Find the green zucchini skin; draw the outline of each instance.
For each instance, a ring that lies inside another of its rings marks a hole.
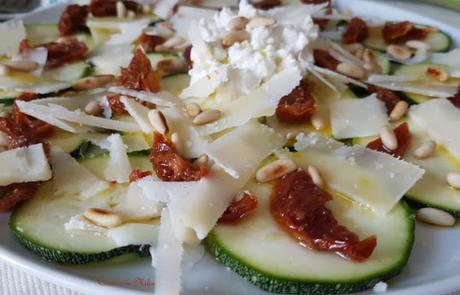
[[[342,282],[312,281],[296,281],[291,279],[275,276],[265,273],[254,266],[248,264],[238,258],[235,254],[230,251],[220,243],[216,235],[212,232],[205,240],[205,244],[209,252],[215,256],[215,258],[247,281],[263,290],[271,293],[316,295],[337,294],[342,294],[360,292],[371,288],[380,281],[384,281],[398,275],[407,263],[409,259],[414,243],[415,218],[412,211],[405,201],[400,201],[400,204],[404,211],[410,234],[406,242],[406,246],[400,260],[388,269],[375,273],[369,274],[368,276]]]
[[[72,264],[76,265],[81,264],[85,264],[105,261],[112,258],[122,256],[122,255],[135,253],[140,257],[146,257],[150,256],[149,245],[133,245],[125,246],[102,252],[88,253],[83,253],[73,252],[45,246],[39,242],[29,238],[23,233],[16,228],[16,214],[17,210],[15,210],[9,220],[9,228],[13,234],[22,245],[46,261],[62,264]]]
[[[439,209],[443,211],[447,212],[453,215],[455,218],[460,219],[460,210],[456,210],[446,207],[434,204],[427,202],[418,201],[416,197],[409,194],[406,194],[404,197],[407,203],[410,207],[414,209],[418,209],[428,207]]]

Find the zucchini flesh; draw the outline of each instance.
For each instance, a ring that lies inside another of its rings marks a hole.
[[[143,256],[149,256],[148,248],[140,244],[129,245],[120,247],[111,239],[103,234],[97,234],[87,231],[67,231],[64,226],[70,218],[82,213],[88,208],[109,208],[113,206],[117,197],[126,194],[127,185],[114,184],[108,189],[89,199],[82,201],[75,195],[67,195],[53,196],[53,183],[50,181],[42,185],[34,198],[16,208],[12,213],[9,224],[11,230],[21,243],[44,259],[53,262],[75,264],[81,264],[101,261],[129,253],[133,253]],[[91,159],[86,159],[80,162],[98,176],[102,176],[109,156],[103,156]],[[130,156],[131,167],[147,170],[152,168],[147,156]],[[148,224],[153,221],[144,221]]]
[[[430,51],[437,52],[445,52],[449,51],[452,45],[452,40],[449,35],[442,31],[439,30],[434,32],[430,32],[427,37],[424,41],[430,45]],[[388,44],[383,40],[382,32],[383,26],[373,26],[369,28],[369,37],[364,41],[364,45],[375,50],[382,51],[386,51]],[[422,25],[416,25],[420,28],[425,27]]]
[[[363,238],[373,234],[377,235],[377,246],[370,258],[361,263],[350,262],[332,253],[313,251],[301,246],[276,224],[269,210],[269,201],[271,193],[271,185],[251,183],[247,188],[259,200],[259,207],[236,225],[218,225],[206,240],[207,246],[219,261],[253,284],[269,292],[291,294],[337,294],[361,291],[370,288],[378,282],[397,275],[407,262],[412,248],[414,235],[414,219],[411,212],[404,202],[397,205],[388,215],[382,216],[375,215],[372,211],[357,205],[337,194],[333,194],[334,198],[327,206],[331,209],[338,221]]]
[[[80,61],[82,62],[77,62],[69,64],[66,64],[54,69],[46,70],[43,73],[43,77],[62,82],[73,82],[77,80],[85,77],[91,74],[92,68],[90,64],[86,62]]]
[[[171,75],[166,77],[161,80],[161,89],[167,91],[168,91],[175,95],[179,95],[182,91],[183,89],[187,88],[190,82],[190,76],[187,74],[174,74],[176,75]]]

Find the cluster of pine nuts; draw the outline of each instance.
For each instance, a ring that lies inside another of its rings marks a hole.
[[[412,57],[413,53],[416,52],[424,52],[429,51],[430,47],[428,43],[416,40],[409,40],[403,45],[396,45],[392,44],[387,46],[386,49],[387,54],[394,59],[399,61],[403,61],[407,60]]]
[[[344,46],[345,49],[355,57],[363,62],[362,65],[347,63],[340,63],[337,68],[337,71],[343,74],[353,78],[360,79],[364,79],[367,75],[374,74],[382,74],[382,69],[378,63],[375,55],[373,51],[369,48],[365,48],[362,44],[358,43],[353,43]]]
[[[228,22],[227,27],[229,31],[222,39],[222,45],[225,47],[229,47],[236,43],[239,43],[250,39],[250,34],[245,29],[252,29],[258,27],[268,27],[273,25],[277,22],[274,19],[266,17],[258,17],[248,18],[241,16],[237,16],[239,17],[235,17]]]

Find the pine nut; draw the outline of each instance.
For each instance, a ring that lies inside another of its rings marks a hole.
[[[116,11],[117,17],[121,19],[125,18],[127,14],[127,10],[126,7],[122,1],[117,1],[116,6]]]
[[[307,171],[312,179],[313,183],[317,186],[323,189],[325,187],[325,183],[322,177],[321,176],[320,172],[315,166],[309,165],[307,169]]]
[[[0,147],[4,147],[8,146],[9,142],[9,136],[5,133],[1,131],[0,132]]]
[[[386,51],[389,55],[397,60],[405,60],[409,59],[412,55],[412,53],[407,47],[403,46],[393,45],[389,45],[386,50]]]
[[[219,119],[221,115],[221,113],[219,110],[209,109],[207,110],[206,110],[197,115],[193,120],[193,124],[198,125],[202,125],[210,123],[215,121]]]
[[[427,51],[430,49],[430,45],[428,43],[417,40],[410,40],[406,42],[405,45],[410,48],[413,49],[420,51]]]
[[[187,42],[185,39],[179,36],[174,36],[165,41],[162,45],[166,47],[173,48],[174,48]]]
[[[2,64],[0,64],[0,76],[8,76],[10,72],[8,67]]]
[[[97,75],[93,76],[87,77],[77,80],[72,84],[72,88],[76,90],[87,90],[96,88],[104,86],[111,82],[115,81],[115,76],[111,75]]]
[[[369,63],[375,63],[375,56],[374,52],[370,49],[366,48],[363,53],[363,55],[362,57],[364,62]]]
[[[460,189],[460,173],[459,171],[455,171],[453,172],[449,172],[446,177],[446,181],[449,185],[455,189]]]
[[[72,90],[68,90],[61,94],[61,96],[67,97],[76,96],[78,93],[76,91]]]
[[[418,159],[423,159],[427,158],[432,155],[435,151],[437,146],[436,142],[432,140],[430,140],[421,144],[414,152],[414,157]]]
[[[233,31],[237,31],[244,30],[244,29],[246,25],[249,21],[246,17],[240,16],[236,17],[235,17],[228,22],[227,26],[228,30]]]
[[[224,36],[222,40],[222,45],[225,47],[229,47],[235,44],[236,43],[242,42],[250,39],[250,34],[246,31],[233,31]]]
[[[187,114],[191,116],[191,117],[195,117],[201,113],[202,111],[200,106],[196,103],[191,103],[186,106],[186,110]]]
[[[357,53],[356,52],[365,50],[364,46],[360,43],[354,43],[350,44],[344,45],[344,48],[349,52],[353,54]]]
[[[361,60],[363,59],[364,51],[365,50],[359,50],[355,51],[353,55],[358,59]]]
[[[254,17],[247,23],[247,27],[250,28],[262,27],[266,27],[274,25],[276,22],[275,20],[271,18],[259,17]]]
[[[136,12],[132,10],[128,10],[127,13],[127,17],[128,19],[132,19],[136,18]]]
[[[148,117],[151,124],[154,129],[161,134],[164,135],[168,132],[168,127],[166,119],[164,115],[161,111],[157,110],[152,110],[148,112]]]
[[[363,79],[365,76],[365,72],[363,68],[357,65],[350,63],[339,63],[337,67],[337,72],[341,73],[347,76],[358,79]]]
[[[142,7],[142,13],[145,14],[151,14],[153,9],[151,8],[153,7],[147,4],[143,4]]]
[[[160,61],[159,61],[156,66],[158,70],[159,69],[163,70],[164,72],[171,73],[178,73],[185,72],[187,69],[187,64],[182,60],[165,59]]]
[[[409,106],[407,102],[402,100],[401,100],[396,103],[389,116],[391,122],[392,121],[397,121],[403,117],[404,117],[407,112]]]
[[[363,68],[370,74],[381,74],[383,72],[381,66],[379,64],[375,63],[366,63],[368,62],[364,63]]]
[[[18,60],[16,61],[11,61],[3,63],[3,65],[7,67],[8,69],[12,70],[25,72],[29,72],[33,71],[39,67],[37,66],[39,66],[37,62],[30,60]]]
[[[323,130],[327,127],[327,123],[326,120],[323,115],[317,112],[318,113],[315,113],[311,116],[310,121],[313,127],[318,131]]]
[[[441,82],[444,82],[448,80],[449,79],[449,75],[444,69],[433,67],[428,67],[426,74],[430,77],[435,79]]]
[[[388,126],[385,126],[380,129],[380,137],[383,144],[386,148],[392,151],[396,150],[398,147],[398,142],[395,134],[393,130]]]
[[[291,131],[286,134],[286,139],[289,140],[294,140],[297,136],[299,133],[299,131]]]
[[[195,163],[198,165],[205,165],[207,164],[209,159],[208,155],[204,154],[202,155],[195,160]]]
[[[97,208],[91,208],[87,210],[86,210],[83,216],[90,221],[97,225],[108,228],[112,228],[117,226],[121,224],[122,222],[122,218],[117,214],[109,210]]]
[[[263,167],[259,169],[256,173],[256,181],[263,183],[268,182],[279,178],[297,169],[296,164],[292,160],[288,159],[281,159],[270,163]]]
[[[86,114],[91,115],[97,116],[97,115],[101,114],[102,109],[98,102],[94,101],[90,101],[85,107],[84,110]]]
[[[449,227],[454,225],[456,221],[454,217],[450,214],[444,211],[434,208],[422,208],[416,211],[416,218],[420,221],[430,224],[438,226],[442,226]]]

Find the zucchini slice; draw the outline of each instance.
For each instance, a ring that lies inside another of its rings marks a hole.
[[[64,226],[70,218],[82,213],[88,208],[94,207],[101,208],[114,205],[116,198],[126,192],[127,185],[114,184],[108,189],[89,199],[82,201],[76,195],[67,195],[53,196],[52,182],[47,182],[41,186],[36,196],[15,209],[12,214],[9,223],[10,229],[22,244],[45,260],[59,263],[72,264],[81,264],[101,261],[129,253],[144,256],[149,256],[149,247],[143,246],[145,239],[140,239],[139,243],[135,243],[120,247],[114,240],[103,234],[98,234],[88,231],[67,231]],[[107,155],[95,158],[83,160],[81,163],[97,175],[101,175],[106,167]],[[146,170],[152,168],[147,156],[130,156],[131,167]],[[128,232],[132,232],[138,226],[155,224],[155,220],[147,220],[141,223],[129,223],[125,225]],[[152,236],[156,233],[150,232]]]
[[[60,36],[57,24],[25,24],[26,35],[27,39],[32,46],[33,46],[56,41],[60,38]],[[78,40],[83,42],[87,45],[89,50],[94,49],[94,43],[89,33],[79,33],[72,36]]]
[[[176,75],[171,75],[163,78],[161,81],[161,89],[167,91],[168,91],[175,95],[179,95],[182,91],[183,89],[187,88],[190,82],[190,76],[187,74],[174,74]]]
[[[217,259],[246,280],[268,292],[288,294],[340,294],[361,291],[372,287],[378,282],[397,275],[407,262],[412,248],[414,236],[414,219],[409,207],[402,201],[388,214],[380,216],[365,208],[359,206],[339,195],[333,193],[334,199],[328,203],[328,207],[341,224],[346,226],[361,237],[377,235],[377,246],[370,258],[360,263],[352,262],[331,253],[313,251],[301,246],[279,227],[269,211],[269,203],[272,184],[258,184],[253,182],[246,187],[259,200],[259,207],[239,223],[235,225],[218,225],[206,239],[207,246]]]
[[[91,74],[92,68],[90,64],[81,60],[80,62],[70,63],[72,64],[66,64],[54,69],[46,70],[43,73],[43,77],[48,78],[52,80],[63,82],[74,82],[74,81],[85,77]]]
[[[445,52],[449,51],[452,45],[452,40],[449,35],[442,31],[439,30],[434,32],[429,33],[427,37],[424,41],[430,45],[430,50],[434,52]],[[386,47],[389,45],[384,41],[382,34],[383,26],[373,26],[369,28],[369,37],[364,41],[364,45],[375,50],[382,51],[386,51]],[[427,26],[417,25],[417,27],[422,28]]]

